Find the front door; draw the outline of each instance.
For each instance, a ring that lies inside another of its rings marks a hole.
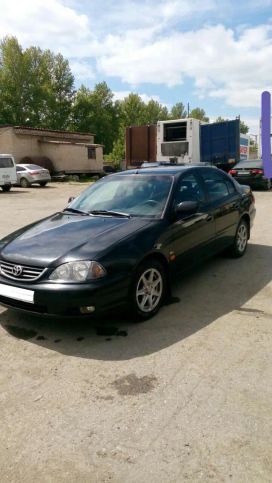
[[[172,251],[174,254],[177,268],[180,270],[186,269],[190,266],[207,257],[210,253],[210,247],[215,236],[215,223],[213,214],[208,210],[208,203],[203,183],[196,172],[191,171],[183,175],[179,181],[175,190],[172,208],[173,212],[176,205],[184,201],[198,201],[198,207],[197,212],[193,213],[186,213],[178,214],[169,228],[169,232],[172,245]]]

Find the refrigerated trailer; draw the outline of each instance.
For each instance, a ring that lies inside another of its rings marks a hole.
[[[237,162],[241,159],[247,159],[249,150],[249,137],[245,135],[240,134],[240,119],[208,124],[203,124],[198,120],[189,118],[169,121],[158,121],[157,125],[132,126],[126,129],[126,168],[139,166],[144,162],[167,161],[178,163],[191,163],[204,162],[209,163],[227,171]]]
[[[178,163],[196,163],[200,161],[200,121],[192,118],[188,118],[186,119],[182,119],[166,121],[158,121],[157,126],[157,161],[174,161]]]

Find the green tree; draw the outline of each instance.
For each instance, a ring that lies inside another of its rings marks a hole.
[[[209,117],[207,117],[205,112],[204,109],[200,108],[196,107],[198,108],[191,109],[193,110],[190,113],[190,117],[192,118],[199,119],[201,121],[205,122],[209,122]]]
[[[173,106],[170,112],[170,116],[169,114],[170,119],[178,119],[185,118],[187,117],[187,113],[185,109],[185,107],[182,102],[179,102],[174,105]]]
[[[130,93],[127,97],[120,102],[121,114],[121,119],[123,127],[126,127],[134,125],[140,125],[145,123],[146,106],[144,102],[139,95],[134,93]]]
[[[240,120],[240,133],[245,134],[247,134],[249,130],[249,128],[245,123],[245,122]]]
[[[167,107],[162,105],[158,102],[152,99],[144,106],[144,113],[143,118],[144,124],[155,124],[160,120],[167,120],[169,117],[169,115]]]
[[[105,153],[108,153],[112,150],[114,141],[118,135],[120,120],[120,107],[118,102],[114,102],[112,92],[105,82],[100,83],[95,85],[94,90],[90,90],[84,86],[80,87],[75,96],[72,112],[72,118],[71,127],[77,131],[92,132],[96,135],[95,139],[97,143],[103,144]]]
[[[220,116],[218,116],[215,121],[216,122],[224,122],[228,120],[229,119],[225,119]]]
[[[36,47],[30,47],[24,51],[15,37],[5,37],[0,44],[0,122],[5,123],[27,125],[35,127],[45,127],[59,129],[67,127],[69,120],[73,95],[74,79],[67,60],[60,54],[55,55],[50,50],[44,51]]]
[[[26,107],[28,94],[28,90],[26,74],[26,68],[23,51],[16,38],[12,37],[5,37],[0,44],[0,118],[2,123],[19,124],[24,124],[27,120],[27,109]]]
[[[47,108],[47,127],[55,129],[64,129],[68,127],[72,108],[72,102],[74,94],[74,77],[71,71],[68,60],[67,60],[60,54],[55,55],[49,50],[45,52],[46,60],[46,64],[49,71],[49,92]]]

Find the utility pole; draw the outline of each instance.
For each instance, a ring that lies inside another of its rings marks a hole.
[[[190,110],[189,102],[188,101],[187,108],[187,118],[189,118]]]

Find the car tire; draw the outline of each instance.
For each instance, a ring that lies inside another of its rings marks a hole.
[[[166,274],[162,263],[155,259],[149,259],[141,264],[136,271],[133,280],[130,292],[129,302],[130,312],[132,309],[132,314],[134,322],[139,322],[144,321],[154,316],[159,310],[165,297],[166,291]]]
[[[3,185],[2,188],[3,192],[9,192],[11,189],[11,185]]]
[[[40,182],[39,184],[41,187],[45,187],[47,184],[47,182]]]
[[[233,258],[237,258],[241,257],[245,254],[249,237],[249,227],[248,222],[244,219],[242,219],[239,224],[237,228],[233,243],[228,252]]]
[[[23,178],[20,179],[20,186],[24,188],[28,188],[30,185],[30,184],[27,179],[23,177]]]

